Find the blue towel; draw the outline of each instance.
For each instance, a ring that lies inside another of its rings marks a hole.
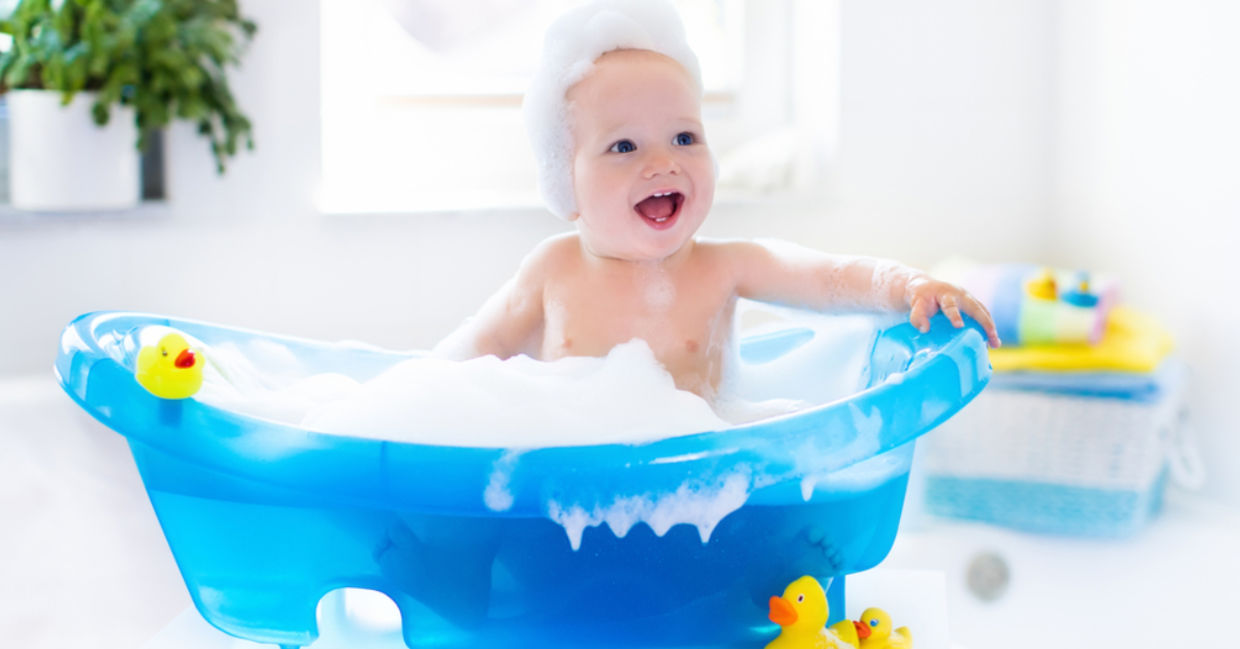
[[[1156,370],[1150,373],[1085,371],[1081,372],[1036,372],[1032,371],[994,372],[989,389],[1039,391],[1051,393],[1091,397],[1114,398],[1143,402],[1155,402],[1182,384],[1186,371],[1182,363],[1173,358],[1163,361]]]

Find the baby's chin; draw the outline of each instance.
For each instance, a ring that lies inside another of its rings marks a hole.
[[[618,212],[601,221],[611,225],[601,230],[591,225],[589,220],[582,218],[577,219],[578,233],[585,249],[597,257],[636,262],[660,262],[672,257],[683,250],[691,243],[705,216],[697,206],[689,204],[670,218],[655,222],[630,207],[627,215]]]

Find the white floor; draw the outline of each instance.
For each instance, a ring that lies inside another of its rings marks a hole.
[[[131,649],[141,645],[190,603],[122,437],[85,415],[55,383],[49,370],[46,377],[0,381],[0,513],[4,522],[0,537],[0,646],[27,649],[66,649],[72,647]]]
[[[890,569],[934,568],[945,572],[952,641],[971,648],[1030,649],[1052,647],[1068,648],[1233,646],[1234,641],[1222,640],[1235,617],[1235,590],[1240,581],[1240,512],[1178,493],[1170,493],[1163,514],[1137,536],[1121,541],[1092,540],[1031,535],[978,524],[932,520],[903,529],[883,566]],[[968,585],[969,565],[982,553],[999,557],[1010,575],[1006,588],[989,601],[975,595]]]
[[[849,585],[850,609],[856,601],[856,610],[847,611],[850,619],[857,619],[867,605],[882,603],[898,625],[914,629],[918,649],[949,649],[944,579],[942,572],[918,570],[892,570],[879,568],[851,577]],[[312,644],[313,649],[406,649],[400,634],[399,612],[385,596],[370,592],[336,591],[323,598],[318,611],[319,638]],[[230,637],[209,626],[192,608],[184,611],[140,649],[274,649],[273,645],[257,644]]]
[[[0,587],[0,646],[30,649],[85,647],[96,649],[138,649],[158,638],[190,605],[122,438],[85,416],[55,384],[49,376],[0,382]],[[946,576],[947,619],[955,645],[972,648],[1213,646],[1234,620],[1228,596],[1240,581],[1240,513],[1173,493],[1163,516],[1133,540],[1109,542],[1031,536],[978,525],[913,518],[906,521],[884,571],[939,570]],[[992,582],[998,597],[985,602],[968,589],[965,576],[969,563],[981,553],[993,553],[1011,576],[1008,583]],[[922,636],[921,649],[935,649],[930,637]],[[927,610],[939,610],[943,602],[927,602]],[[921,623],[928,632],[938,621]]]

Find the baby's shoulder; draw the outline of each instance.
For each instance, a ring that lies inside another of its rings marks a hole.
[[[720,257],[725,257],[741,253],[747,248],[755,245],[753,242],[739,239],[723,239],[695,238],[696,250],[704,254]]]
[[[751,241],[735,239],[722,240],[704,239],[697,239],[695,249],[700,259],[707,263],[722,267],[730,267],[738,264],[743,265],[751,260],[754,255],[763,249],[761,245]]]
[[[517,274],[519,281],[527,283],[542,283],[567,271],[571,271],[573,266],[579,262],[581,256],[579,240],[576,233],[567,233],[547,238],[534,247],[525,257]]]
[[[522,266],[529,266],[533,269],[548,271],[561,270],[567,266],[579,262],[581,258],[581,246],[578,234],[574,232],[551,236],[539,243],[525,258]]]

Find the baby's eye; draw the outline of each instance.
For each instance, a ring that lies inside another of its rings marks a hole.
[[[696,140],[695,136],[691,133],[687,132],[683,132],[676,135],[674,139],[674,144],[681,146],[685,146],[693,144]]]
[[[615,153],[628,153],[636,150],[636,146],[629,140],[626,139],[615,142],[609,149],[609,151]]]

